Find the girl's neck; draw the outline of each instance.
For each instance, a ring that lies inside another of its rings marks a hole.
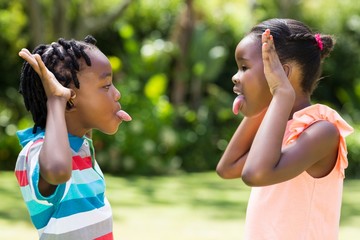
[[[310,97],[309,96],[307,97],[303,96],[300,98],[296,98],[292,111],[289,117],[289,120],[293,118],[293,114],[298,111],[303,109],[311,105]]]

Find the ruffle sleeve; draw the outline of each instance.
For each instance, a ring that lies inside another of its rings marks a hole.
[[[308,127],[314,123],[321,120],[325,120],[330,122],[334,124],[338,128],[340,135],[340,139],[338,151],[338,157],[336,165],[343,177],[345,176],[344,171],[348,167],[347,152],[347,148],[346,144],[345,137],[349,135],[353,132],[353,128],[334,110],[324,105],[320,104],[315,104],[297,112],[293,115],[293,119],[288,129],[290,133],[284,141],[285,145],[289,144],[296,140],[303,131]]]

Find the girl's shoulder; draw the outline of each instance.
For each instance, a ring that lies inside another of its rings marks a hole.
[[[299,133],[303,131],[308,127],[316,122],[323,120],[331,123],[336,126],[341,136],[345,137],[349,135],[353,132],[353,128],[341,117],[337,111],[325,105],[321,104],[314,104],[297,112],[293,114],[293,119],[289,127],[289,131],[293,132],[297,132]]]
[[[333,109],[325,105],[319,104],[315,104],[299,111],[294,114],[293,119],[289,122],[288,127],[284,141],[284,145],[287,145],[297,140],[302,140],[300,145],[306,149],[314,148],[317,154],[326,153],[331,152],[334,148],[337,152],[337,167],[344,176],[344,170],[347,166],[347,151],[345,137],[349,135],[353,132],[353,128]],[[305,137],[301,137],[306,131]]]

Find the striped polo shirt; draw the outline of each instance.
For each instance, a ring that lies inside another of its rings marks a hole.
[[[42,196],[38,189],[39,173],[39,155],[44,139],[45,134],[44,130],[37,129],[37,133],[33,134],[31,128],[17,133],[20,142],[23,148],[18,157],[15,169],[15,174],[17,179],[32,222],[38,231],[40,239],[92,240],[97,239],[106,240],[113,239],[112,228],[112,213],[110,205],[104,194],[105,190],[105,184],[104,177],[94,157],[94,150],[91,139],[85,137],[81,138],[75,136],[69,135],[69,140],[73,155],[72,160],[72,177],[65,183],[58,185],[54,193],[50,196]]]

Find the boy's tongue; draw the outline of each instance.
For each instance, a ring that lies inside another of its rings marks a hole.
[[[117,115],[121,120],[126,121],[131,121],[132,119],[130,115],[124,111],[122,110],[121,110],[117,112]]]
[[[234,114],[237,115],[239,111],[239,109],[240,109],[244,99],[244,96],[242,95],[238,95],[235,99],[233,103],[233,107],[232,109]]]

